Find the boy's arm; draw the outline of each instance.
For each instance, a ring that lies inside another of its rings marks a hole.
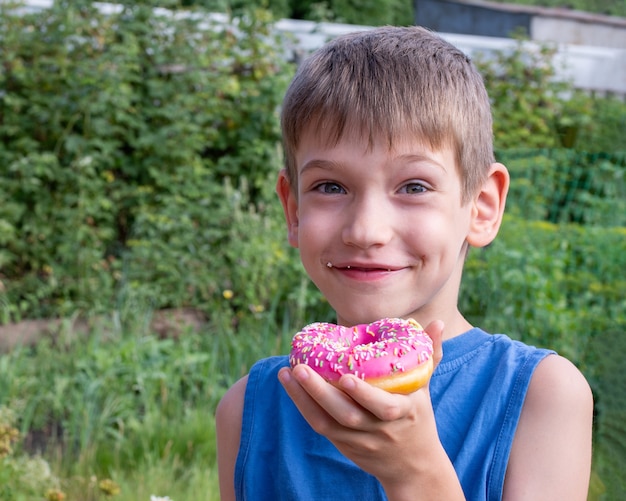
[[[591,465],[593,398],[587,381],[572,363],[556,354],[545,358],[537,367],[531,381],[513,443],[505,480],[503,500],[508,501],[530,500],[535,501],[562,499],[583,501],[587,499]]]
[[[220,494],[221,501],[235,501],[234,482],[235,465],[239,449],[244,399],[247,380],[247,375],[233,385],[227,392],[221,400],[216,411],[217,453]]]

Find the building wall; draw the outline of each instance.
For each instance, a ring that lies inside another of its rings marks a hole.
[[[623,27],[617,24],[583,22],[579,19],[572,19],[541,16],[533,16],[531,23],[530,35],[533,40],[542,41],[557,41],[561,43],[616,48],[626,49],[626,19]]]
[[[426,26],[441,33],[460,48],[470,54],[507,50],[512,46],[511,33],[522,32],[534,43],[557,43],[556,65],[559,77],[572,81],[575,87],[600,94],[615,94],[626,97],[626,19],[571,10],[489,2],[480,0],[414,0],[415,12],[415,24]]]
[[[479,36],[488,36],[505,38],[517,31],[530,36],[532,16],[527,12],[495,10],[488,5],[466,3],[457,1],[437,0],[414,0],[415,14],[415,24],[427,27],[437,32],[467,34]]]
[[[437,31],[482,36],[509,37],[514,31],[520,31],[533,40],[606,47],[626,49],[626,18],[602,15],[566,9],[560,9],[491,2],[476,0],[414,0],[415,16],[415,24],[426,26]]]

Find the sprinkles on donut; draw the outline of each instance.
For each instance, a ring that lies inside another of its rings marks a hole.
[[[346,327],[330,323],[317,322],[307,325],[292,338],[292,348],[289,359],[292,367],[299,364],[306,364],[331,383],[335,383],[345,374],[352,374],[375,386],[390,392],[407,394],[415,391],[425,385],[429,379],[433,369],[433,342],[418,322],[413,319],[385,318],[372,323]]]

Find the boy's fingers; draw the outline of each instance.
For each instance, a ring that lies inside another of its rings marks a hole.
[[[351,397],[356,402],[379,420],[382,421],[391,421],[399,419],[407,415],[413,405],[410,396],[391,393],[376,387],[352,375],[344,375],[339,382],[339,387]]]
[[[294,378],[292,369],[286,368],[281,368],[278,374],[279,380],[290,397],[303,416],[311,425],[315,430],[315,427],[311,421],[314,416],[322,416],[323,410],[317,403],[305,390],[298,381]]]
[[[279,379],[292,400],[303,416],[317,432],[326,435],[338,425],[353,428],[360,428],[367,419],[366,412],[345,393],[327,382],[310,368],[302,363],[290,370],[286,368],[279,370]]]

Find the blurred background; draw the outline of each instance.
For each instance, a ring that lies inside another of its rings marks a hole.
[[[591,383],[596,401],[594,465],[589,500],[622,500],[626,494],[626,364],[626,144],[626,1],[616,0],[493,2],[419,0],[239,1],[166,1],[113,3],[40,0],[21,2],[0,0],[0,465],[0,500],[146,500],[169,497],[172,501],[218,500],[213,414],[220,397],[258,358],[287,352],[292,334],[311,320],[333,320],[331,310],[302,271],[297,254],[286,243],[281,210],[274,194],[274,179],[282,164],[278,115],[282,96],[299,62],[312,50],[338,34],[383,24],[426,25],[468,53],[482,72],[493,104],[496,156],[510,168],[512,183],[504,225],[494,245],[469,253],[461,297],[461,308],[475,325],[561,352],[581,369]]]

